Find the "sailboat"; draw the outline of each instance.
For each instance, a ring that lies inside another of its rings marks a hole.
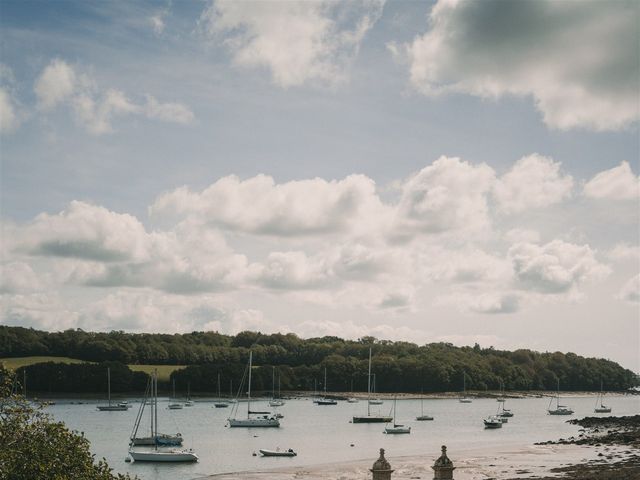
[[[285,402],[279,398],[276,398],[275,383],[275,367],[272,367],[272,398],[269,402],[270,407],[277,407],[282,406],[286,403]],[[278,385],[280,385],[280,378],[278,374]]]
[[[337,405],[337,400],[333,399],[327,397],[327,370],[325,366],[324,371],[324,396],[316,401],[315,403],[318,405]]]
[[[432,416],[424,414],[424,400],[425,399],[421,398],[421,415],[416,417],[416,420],[419,421],[429,421],[434,419]]]
[[[353,416],[352,423],[387,423],[393,420],[388,416],[376,415],[372,415],[370,410],[371,390],[371,368],[372,352],[370,347],[369,355],[368,374],[368,387],[367,416]]]
[[[180,446],[184,440],[179,432],[173,435],[160,433],[154,428],[155,418],[155,411],[153,406],[153,402],[155,379],[153,373],[149,378],[142,403],[141,404],[134,424],[134,428],[130,436],[130,445],[135,446],[153,446],[157,444],[163,446]],[[138,437],[139,426],[144,414],[144,410],[147,404],[150,405],[150,435],[146,437],[142,436]]]
[[[484,419],[483,422],[486,429],[493,429],[502,428],[503,423],[504,423],[502,419],[496,415],[492,415]]]
[[[194,403],[190,398],[190,382],[188,382],[187,385],[187,398],[185,404],[186,407],[190,407],[194,405]]]
[[[217,375],[217,382],[218,398],[214,403],[214,407],[217,408],[226,408],[229,406],[229,402],[221,398],[220,376],[220,372]]]
[[[111,404],[110,380],[110,369],[108,366],[107,370],[108,396],[108,405],[100,405],[96,407],[100,411],[127,411],[130,407],[127,402],[120,402],[116,404]]]
[[[505,402],[504,391],[504,383],[502,379],[501,378],[499,379],[500,385],[500,391],[499,395],[496,399],[497,402]]]
[[[173,400],[170,404],[169,402],[168,408],[173,410],[176,409],[183,409],[183,404],[175,401],[176,397],[175,392],[175,379],[173,379],[172,386],[172,396]]]
[[[369,398],[368,402],[372,405],[381,405],[384,403],[383,400],[375,397],[373,398]],[[372,391],[374,395],[376,391],[376,376],[377,375],[373,374]]]
[[[466,394],[466,373],[467,372],[463,371],[463,395],[459,400],[460,403],[472,403],[472,399],[467,397]]]
[[[555,396],[556,402],[556,408],[554,409],[550,408],[553,401],[553,397],[550,401],[548,409],[548,415],[571,415],[575,412],[570,408],[560,404],[559,387],[559,379],[557,379],[557,395]]]
[[[411,434],[411,427],[408,427],[401,424],[396,423],[396,399],[394,396],[393,411],[393,427],[387,427],[383,430],[385,434]]]
[[[350,391],[351,395],[347,400],[348,403],[357,403],[359,402],[358,398],[354,397],[353,396],[353,377],[351,380],[351,389]]]
[[[252,365],[252,351],[250,351],[248,367],[248,379],[247,402],[247,418],[235,418],[228,417],[228,423],[229,427],[279,427],[280,425],[279,419],[270,413],[272,412],[251,411],[251,387]],[[237,402],[231,411],[231,415],[236,415],[239,405]],[[241,385],[241,391],[243,382]]]
[[[596,406],[594,410],[595,413],[609,413],[612,411],[611,407],[607,406],[603,404],[603,383],[601,379],[601,389],[599,394],[596,400]],[[598,399],[600,404],[598,405]]]
[[[198,456],[191,450],[183,450],[172,448],[158,448],[162,446],[161,439],[162,435],[158,433],[158,411],[157,388],[157,370],[154,370],[150,383],[147,388],[146,396],[138,413],[131,437],[132,440],[129,449],[129,454],[134,461],[161,462],[197,462]],[[138,443],[135,442],[137,433],[144,411],[144,407],[148,402],[151,406],[151,436],[154,448],[153,450],[134,450],[132,447]]]

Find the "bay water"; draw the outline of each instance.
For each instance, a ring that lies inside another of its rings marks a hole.
[[[116,472],[135,474],[142,480],[188,480],[218,473],[250,471],[274,467],[312,465],[377,458],[379,448],[385,448],[388,457],[411,455],[429,455],[437,459],[441,445],[447,445],[451,458],[458,451],[479,447],[487,451],[530,445],[537,442],[577,436],[579,427],[565,423],[568,419],[592,416],[596,400],[594,396],[564,397],[562,403],[576,410],[573,416],[551,416],[547,414],[550,397],[508,399],[505,406],[515,413],[501,429],[491,430],[484,429],[483,418],[496,413],[499,405],[495,399],[475,399],[469,404],[460,403],[457,399],[424,399],[424,412],[434,417],[434,421],[416,421],[415,417],[421,414],[421,401],[414,399],[397,400],[397,422],[413,427],[409,435],[384,435],[384,424],[350,424],[352,415],[366,415],[366,399],[356,403],[340,402],[335,406],[320,406],[307,399],[287,400],[285,405],[276,410],[284,415],[280,428],[229,428],[224,425],[232,407],[217,410],[211,401],[196,401],[193,406],[177,410],[168,410],[168,398],[159,398],[159,431],[166,433],[180,432],[184,438],[183,448],[192,448],[199,457],[199,462],[190,464],[155,464],[134,462],[126,463],[129,439],[140,402],[131,397],[133,408],[126,412],[99,412],[96,408],[97,403],[74,399],[58,400],[46,409],[56,420],[63,421],[69,428],[83,433],[91,443],[91,449],[97,458],[105,458]],[[640,413],[640,397],[627,395],[605,397],[605,403],[613,408],[611,415],[631,415]],[[266,458],[259,455],[260,449],[294,449],[299,455],[293,458]],[[388,415],[394,402],[386,399],[383,405],[371,406],[372,412]],[[252,410],[270,410],[266,401],[252,402]],[[144,419],[139,433],[148,432],[148,419]],[[240,403],[238,416],[246,415],[246,404]]]

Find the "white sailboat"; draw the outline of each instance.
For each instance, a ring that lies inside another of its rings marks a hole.
[[[184,406],[187,407],[192,407],[194,404],[190,397],[190,382],[187,382],[187,398]]]
[[[275,383],[275,367],[272,367],[272,397],[270,401],[269,400],[269,405],[272,407],[279,407],[284,405],[286,403],[281,399],[279,397],[280,395],[278,394],[278,398],[276,398]],[[280,387],[280,377],[278,373],[278,391],[279,393]]]
[[[472,403],[472,399],[467,397],[466,394],[466,373],[467,372],[463,371],[463,395],[459,400],[460,403]]]
[[[348,403],[357,403],[359,402],[358,398],[354,397],[353,396],[353,377],[351,380],[351,389],[350,391],[351,395],[347,400]]]
[[[175,386],[175,379],[173,379],[172,386],[172,401],[169,403],[168,408],[173,410],[178,409],[183,409],[183,404],[176,401]]]
[[[493,415],[484,419],[483,422],[486,429],[493,429],[502,428],[503,423],[504,423],[502,419],[497,416]]]
[[[180,462],[194,462],[198,461],[198,457],[191,449],[187,450],[183,450],[174,448],[163,448],[160,439],[162,435],[158,433],[158,412],[157,389],[157,369],[153,374],[150,386],[147,391],[148,394],[144,401],[138,414],[132,435],[132,442],[130,443],[129,454],[134,461],[147,462],[169,462],[173,463]],[[137,433],[147,400],[151,403],[152,426],[151,427],[151,437],[154,441],[154,450],[137,450],[133,448]]]
[[[396,423],[397,416],[396,415],[396,399],[394,396],[393,411],[393,427],[387,427],[383,430],[385,434],[411,434],[411,428],[401,424]]]
[[[319,405],[323,406],[332,405],[337,405],[337,400],[333,399],[327,397],[327,370],[325,366],[324,371],[324,396],[321,398],[317,399],[316,404]]]
[[[381,405],[385,402],[383,400],[379,398],[373,397],[374,398],[369,398],[368,401],[370,405]],[[373,375],[372,390],[372,394],[375,394],[376,390],[376,376],[374,373]]]
[[[228,423],[229,427],[279,427],[280,425],[279,419],[270,412],[260,411],[251,411],[251,392],[252,358],[252,352],[250,351],[248,367],[248,379],[247,402],[247,418],[236,418],[239,402],[235,403],[230,414],[235,418],[228,417]]]
[[[108,405],[100,405],[96,407],[100,411],[127,411],[130,407],[127,402],[120,402],[116,404],[112,404],[111,400],[110,383],[110,369],[108,366],[107,370],[108,390]]]
[[[604,393],[603,392],[603,383],[601,379],[601,389],[599,394],[596,400],[596,405],[594,411],[596,413],[609,413],[612,411],[611,407],[604,405],[603,402]]]
[[[560,404],[559,387],[559,378],[557,381],[557,392],[556,396],[551,399],[549,404],[548,411],[548,415],[571,415],[575,412],[570,408]],[[554,398],[556,399],[556,409],[550,408]]]
[[[221,395],[220,374],[218,371],[217,378],[217,386],[218,398],[214,403],[214,407],[217,408],[226,408],[229,406],[230,402],[226,400],[222,399]],[[232,393],[232,388],[231,390],[231,395]]]
[[[372,352],[371,347],[369,352],[368,375],[368,387],[367,416],[352,416],[352,423],[387,423],[393,420],[390,416],[372,415],[370,407],[371,405],[371,372],[372,356]]]
[[[425,399],[421,398],[421,415],[416,417],[416,420],[419,421],[427,421],[434,420],[434,417],[427,415],[424,414],[424,400]]]

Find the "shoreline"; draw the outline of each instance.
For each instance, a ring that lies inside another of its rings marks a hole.
[[[467,391],[466,396],[475,399],[494,399],[500,397],[507,399],[542,398],[556,397],[557,391],[512,391],[508,392],[490,391]],[[92,400],[101,401],[105,398],[103,392],[90,393],[44,392],[28,392],[29,399],[42,401],[53,400]],[[431,393],[376,393],[374,397],[390,401],[395,398],[399,400],[442,399],[455,399],[460,398],[462,392],[435,392]],[[329,398],[346,401],[347,398],[355,398],[361,401],[366,400],[368,396],[366,392],[333,392],[325,395]],[[318,396],[312,392],[302,391],[289,391],[282,394],[282,399],[310,399]],[[593,397],[599,395],[600,391],[560,391],[560,395],[565,398],[586,397]],[[220,398],[229,400],[233,397],[218,397],[215,392],[203,392],[196,395],[192,394],[190,399],[196,402],[205,402]],[[124,392],[122,393],[112,393],[112,399],[123,399],[140,398],[144,395],[140,392]],[[640,396],[640,391],[605,392],[606,397]],[[258,401],[265,401],[271,399],[270,392],[260,392],[253,398]],[[171,391],[161,392],[161,396],[170,395]],[[176,398],[186,400],[186,396]]]
[[[492,450],[482,447],[465,448],[447,452],[455,468],[455,480],[487,480],[499,478],[503,480],[550,480],[558,478],[578,480],[595,477],[601,480],[632,480],[640,478],[640,415],[634,416],[588,417],[568,421],[581,427],[578,436],[533,444],[523,444]],[[373,451],[370,458],[350,461],[302,466],[290,466],[270,467],[259,470],[217,474],[200,477],[194,480],[264,480],[276,478],[280,480],[359,480],[371,478],[370,469],[377,456]],[[429,479],[433,475],[431,467],[439,456],[439,452],[426,452],[422,455],[406,456],[397,455],[392,451],[387,451],[385,456],[391,465],[394,480]],[[265,460],[265,466],[270,465],[270,460]]]

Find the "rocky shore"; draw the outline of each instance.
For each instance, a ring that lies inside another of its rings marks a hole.
[[[587,480],[635,480],[640,479],[640,415],[620,417],[586,417],[582,419],[571,420],[567,422],[582,427],[577,437],[571,437],[554,441],[542,442],[541,445],[585,445],[595,448],[597,452],[597,458],[584,463],[549,469],[556,476],[530,477],[536,480],[548,480],[560,478]],[[563,474],[559,478],[556,474]]]

